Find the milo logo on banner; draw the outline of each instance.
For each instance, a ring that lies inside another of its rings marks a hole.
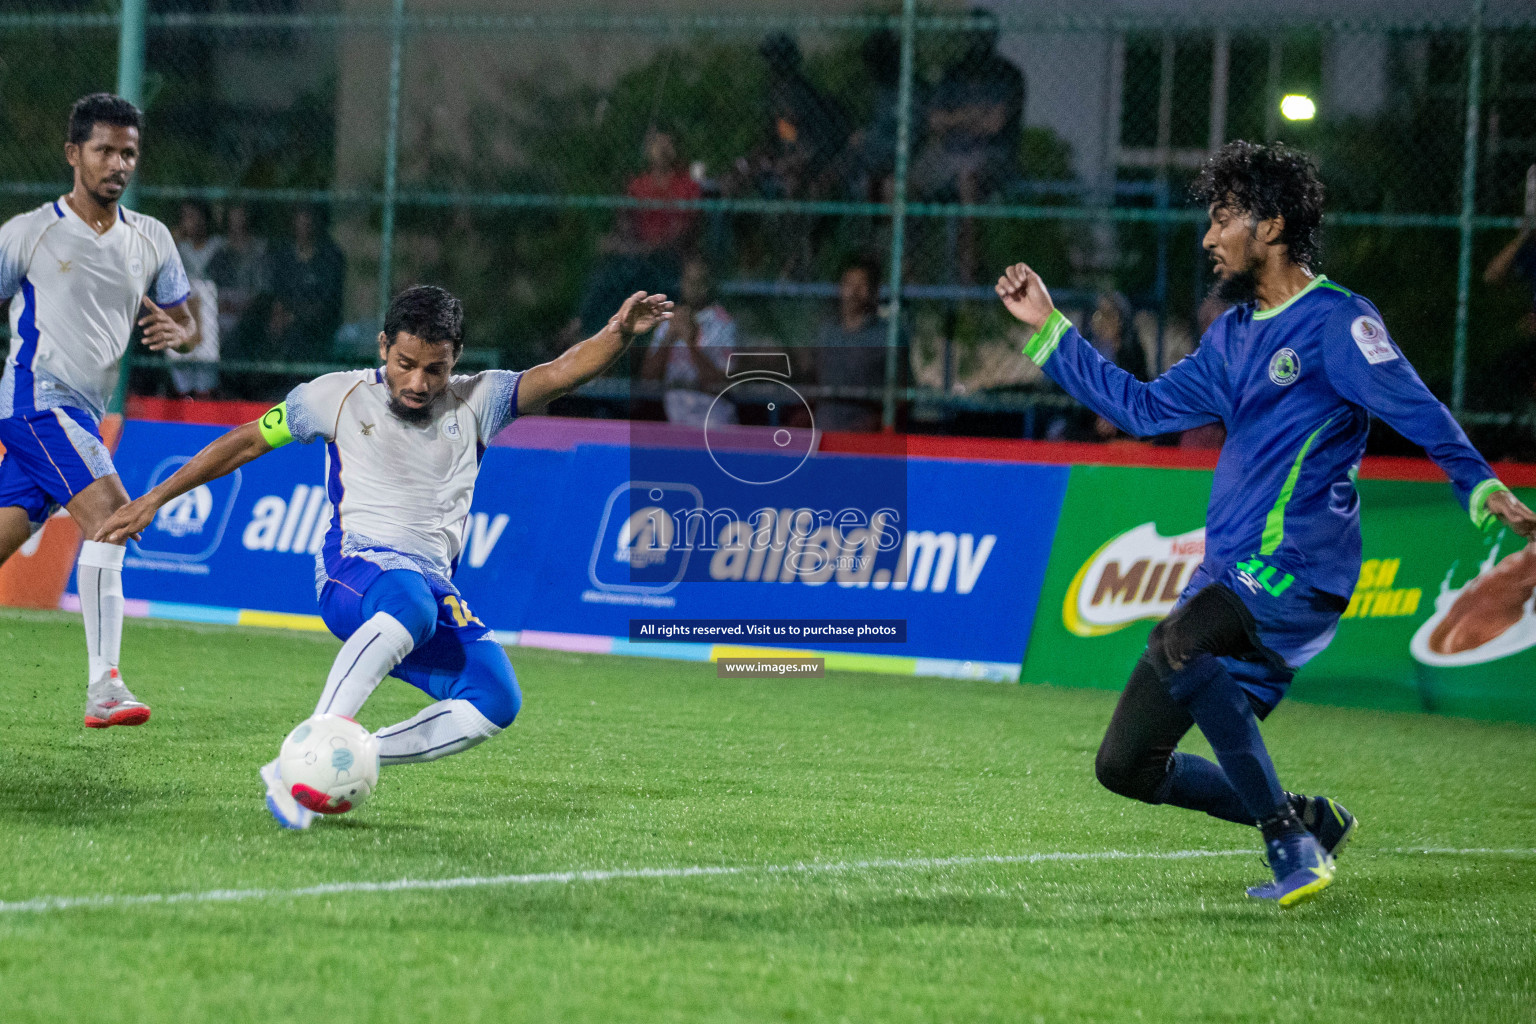
[[[1077,637],[1093,637],[1115,632],[1139,621],[1161,619],[1171,612],[1182,590],[1203,559],[1205,549],[1204,528],[1169,537],[1160,534],[1155,523],[1146,522],[1110,539],[1081,565],[1068,588],[1062,607],[1063,625]]]

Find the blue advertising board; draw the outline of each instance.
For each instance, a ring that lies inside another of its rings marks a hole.
[[[938,658],[1018,663],[1025,648],[1069,472],[1067,467],[818,454],[773,489],[769,506],[757,486],[709,469],[709,454],[698,451],[635,451],[614,447],[582,446],[572,456],[558,527],[546,534],[537,601],[528,606],[524,628],[628,637],[631,618],[726,619],[906,619],[906,643],[877,645],[818,642],[814,647]],[[486,480],[476,501],[497,502],[497,484]]]
[[[628,638],[631,619],[905,620],[903,643],[789,643],[785,646],[1019,664],[1030,632],[1069,472],[1068,467],[814,454],[789,476],[764,489],[783,456],[740,454],[724,469],[705,450],[647,449],[592,445],[565,451],[493,447],[485,454],[456,580],[479,617],[495,629]],[[321,446],[290,445],[168,504],[126,553],[124,585],[129,599],[314,615],[314,559],[331,517],[324,493],[324,454]],[[130,420],[115,460],[125,486],[135,496],[169,475],[223,429]]]

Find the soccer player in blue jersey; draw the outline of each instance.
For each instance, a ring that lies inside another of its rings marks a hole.
[[[1257,725],[1284,696],[1294,673],[1330,643],[1359,575],[1362,546],[1355,478],[1374,413],[1425,450],[1446,473],[1476,528],[1502,523],[1529,539],[1536,531],[1536,517],[1497,478],[1444,406],[1427,389],[1391,338],[1375,305],[1315,272],[1324,190],[1310,158],[1284,146],[1232,142],[1210,158],[1193,187],[1211,219],[1203,244],[1213,261],[1220,296],[1236,302],[1206,333],[1197,351],[1148,384],[1104,360],[1057,309],[1040,277],[1023,263],[1009,268],[995,286],[1008,311],[1035,330],[1024,353],[1067,392],[1132,435],[1151,437],[1219,420],[1227,428],[1207,512],[1206,557],[1170,615],[1154,629],[1119,701],[1096,759],[1096,776],[1110,791],[1152,804],[1168,803],[1260,828],[1274,880],[1247,892],[1289,908],[1330,885],[1336,856],[1356,827],[1353,815],[1331,799],[1283,791]],[[1198,726],[1216,754],[1217,764],[1175,748],[1192,725]]]

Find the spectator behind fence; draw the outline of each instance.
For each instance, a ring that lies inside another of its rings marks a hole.
[[[345,255],[328,234],[324,210],[301,206],[293,212],[293,237],[274,248],[271,259],[272,302],[268,322],[266,357],[281,360],[311,360],[328,358],[331,352],[333,340],[343,318],[343,293],[346,269]]]
[[[713,300],[711,275],[703,259],[693,256],[684,263],[673,317],[656,328],[642,367],[642,378],[664,382],[664,405],[668,421],[703,427],[713,405],[715,423],[737,423],[737,412],[729,399],[716,399],[725,387],[729,355],[737,343],[737,327],[729,313]]]
[[[188,310],[197,323],[200,339],[197,347],[186,353],[169,350],[164,354],[172,364],[170,378],[174,392],[181,397],[211,398],[218,387],[219,377],[217,366],[220,352],[219,293],[208,267],[223,249],[225,240],[220,236],[210,234],[212,215],[208,205],[198,201],[183,201],[180,206],[175,237],[178,251],[189,280]]]
[[[981,7],[970,12],[976,26],[967,31],[967,48],[942,76],[926,107],[927,140],[913,169],[914,188],[922,198],[971,204],[987,201],[1009,179],[1018,175],[1026,91],[1025,78],[1018,68],[996,52],[998,30],[995,15]],[[975,222],[967,218],[960,223],[956,255],[958,280],[973,281],[976,268]]]
[[[848,147],[849,189],[856,200],[876,202],[890,201],[893,194],[893,179],[898,133],[900,69],[900,41],[889,29],[881,29],[868,37],[861,48],[861,55],[866,73],[874,85],[874,103],[869,124],[857,130],[850,138]],[[915,115],[909,126],[912,148],[919,151],[922,125]],[[916,95],[921,83],[914,81],[913,110],[920,111],[923,104]]]
[[[888,332],[888,322],[878,315],[878,293],[881,274],[880,265],[872,258],[860,256],[847,261],[840,276],[837,313],[820,324],[814,354],[816,383],[824,387],[866,389],[875,393],[866,398],[824,397],[815,402],[815,425],[819,430],[872,431],[882,429],[883,401],[876,395],[885,387]],[[905,386],[909,357],[907,337],[903,330],[897,354],[897,387]]]
[[[840,105],[820,91],[804,74],[802,53],[793,38],[783,33],[768,36],[759,49],[768,67],[767,109],[766,172],[759,184],[762,192],[772,198],[822,198],[835,189],[838,160],[848,143],[850,133],[848,119]]]
[[[1536,340],[1536,216],[1528,210],[1516,236],[1495,255],[1485,269],[1484,280],[1489,285],[1505,284],[1512,276],[1520,278],[1532,298],[1522,318],[1515,323],[1515,330],[1524,340],[1505,377],[1509,385],[1519,391],[1511,397],[1515,403],[1524,404],[1536,396],[1536,352],[1532,351],[1532,342]],[[1536,180],[1536,168],[1532,168],[1532,178]]]
[[[258,298],[268,291],[270,281],[266,240],[251,234],[247,207],[235,204],[226,211],[226,231],[221,248],[207,263],[208,274],[219,289],[219,327],[222,338],[227,342],[232,341],[242,329],[242,322]]]
[[[634,291],[676,292],[683,252],[692,246],[699,218],[696,210],[638,208],[621,212],[616,230],[599,241],[600,258],[582,298],[578,319],[565,329],[571,341],[600,329],[614,310]],[[671,132],[653,129],[646,134],[643,151],[647,169],[627,182],[626,196],[640,200],[688,201],[700,199],[702,187],[687,174]]]
[[[918,190],[926,195],[972,203],[984,199],[1018,171],[1026,93],[1025,78],[1018,68],[996,52],[998,33],[995,16],[983,8],[970,12],[979,25],[969,30],[967,49],[946,71],[930,97],[926,117],[928,137],[914,173]]]

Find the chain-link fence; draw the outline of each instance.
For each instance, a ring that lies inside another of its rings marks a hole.
[[[1527,199],[1527,170],[1536,160],[1536,18],[1513,4],[1427,0],[1412,20],[1368,0],[1344,0],[1321,22],[1312,8],[1277,0],[1260,15],[1142,3],[1137,18],[1060,16],[1000,0],[979,7],[822,5],[819,14],[640,12],[615,4],[608,14],[473,12],[426,0],[178,0],[155,4],[0,0],[0,218],[59,195],[67,186],[61,135],[70,101],[91,90],[135,90],[149,117],[135,201],[174,227],[197,274],[214,283],[222,366],[195,375],[139,364],[134,388],[267,398],[319,366],[367,361],[389,291],[420,280],[444,284],[466,300],[470,363],[521,366],[546,358],[601,323],[629,290],[664,290],[691,300],[690,330],[760,348],[895,347],[895,356],[804,367],[810,386],[840,390],[858,426],[1094,439],[1110,433],[1052,389],[1019,355],[1022,334],[991,298],[990,283],[1005,262],[1030,261],[1105,354],[1146,376],[1189,352],[1213,310],[1200,210],[1186,192],[1199,163],[1227,139],[1281,139],[1316,153],[1329,190],[1322,270],[1373,299],[1423,376],[1499,452],[1523,452],[1508,425],[1536,404],[1536,243],[1511,250]],[[632,397],[660,396],[668,359],[632,361],[566,402],[565,412],[615,413]]]

